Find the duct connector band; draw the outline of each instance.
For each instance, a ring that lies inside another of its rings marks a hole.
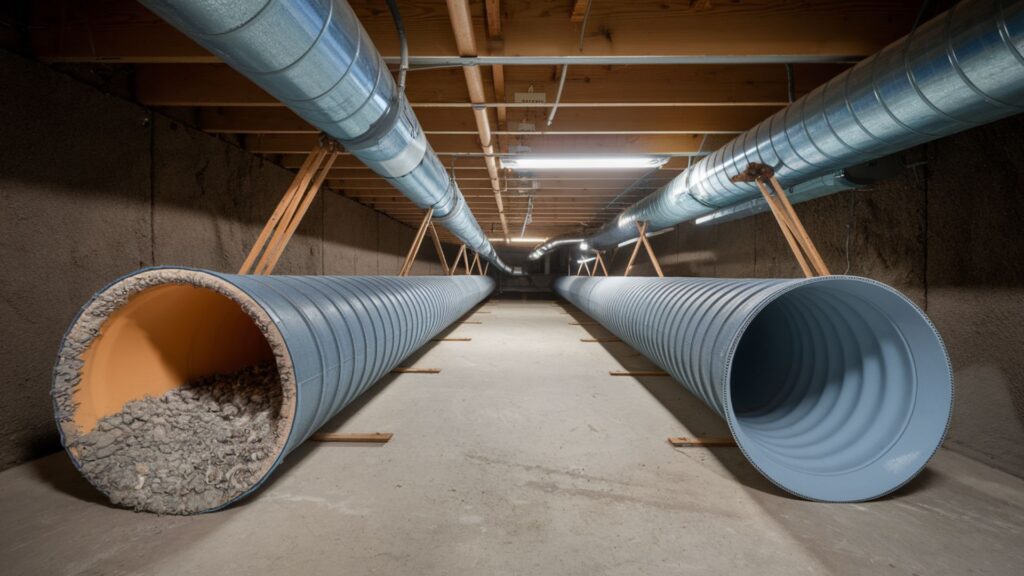
[[[64,335],[54,373],[52,393],[57,424],[66,450],[81,473],[116,504],[155,513],[188,514],[218,510],[253,493],[297,446],[408,356],[487,297],[495,283],[484,276],[428,277],[240,276],[186,268],[150,268],[122,277],[92,296]]]
[[[798,496],[815,501],[846,502],[872,500],[896,490],[920,472],[942,442],[952,413],[953,387],[949,360],[939,334],[923,312],[902,294],[883,284],[859,277],[831,276],[796,280],[748,280],[672,278],[602,278],[562,277],[555,282],[558,293],[671,375],[725,420],[739,447],[754,466],[774,484]]]

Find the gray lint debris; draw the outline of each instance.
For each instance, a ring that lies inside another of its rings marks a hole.
[[[159,269],[140,273],[121,281],[93,297],[66,335],[55,368],[53,394],[56,417],[66,446],[85,477],[116,504],[137,510],[166,514],[194,514],[230,503],[264,477],[285,444],[294,402],[294,377],[283,340],[265,312],[241,291],[205,273],[178,269]],[[199,378],[159,397],[149,396],[127,403],[119,413],[102,418],[93,430],[80,430],[74,421],[74,392],[81,379],[82,355],[99,334],[104,320],[136,294],[148,288],[168,284],[181,284],[214,290],[237,302],[264,334],[277,360],[250,366],[236,372]]]

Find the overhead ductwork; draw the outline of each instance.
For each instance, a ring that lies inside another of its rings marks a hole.
[[[1024,111],[1024,0],[966,0],[801,98],[690,167],[659,190],[621,213],[618,217],[587,239],[592,246],[605,249],[637,236],[636,221],[646,221],[653,231],[691,220],[755,198],[760,194],[754,183],[730,181],[753,162],[771,166],[781,184],[786,188],[880,157]]]
[[[422,129],[403,92],[398,89],[386,64],[345,0],[299,0],[288,2],[269,0],[245,0],[225,2],[190,0],[142,0],[143,4],[286,105],[305,120],[333,138],[422,209],[434,208],[434,217],[468,247],[502,271],[510,274],[510,268],[499,258],[459,190],[428,143]]]
[[[924,313],[899,292],[872,280],[841,275],[798,280],[746,280],[675,278],[605,278],[561,277],[554,284],[559,294],[663,369],[725,420],[740,449],[760,472],[779,487],[806,499],[838,502],[861,501],[881,497],[913,479],[942,443],[951,413],[953,395],[951,366],[939,335]]]
[[[578,245],[583,242],[585,242],[585,238],[579,237],[563,237],[552,239],[542,243],[534,248],[528,256],[529,260],[533,261],[539,259],[552,250],[565,246]]]
[[[494,280],[485,276],[355,277],[305,276],[241,276],[184,268],[152,268],[127,275],[101,290],[83,307],[63,338],[53,380],[54,409],[63,444],[86,478],[118,504],[159,513],[195,513],[219,509],[252,493],[306,439],[400,362],[478,304],[493,290]],[[252,414],[237,389],[210,411],[195,398],[203,393],[198,387],[176,401],[165,398],[210,375],[227,374],[256,365],[266,365],[276,376],[278,389],[258,391],[263,397],[275,392],[281,403],[272,414]],[[141,417],[136,409],[131,417],[125,406],[145,402],[173,402],[178,414],[158,424],[154,415],[139,428]],[[177,429],[190,436],[187,447],[167,441]],[[190,416],[189,411],[196,412],[186,427],[172,418]],[[235,435],[209,431],[214,426],[228,427]],[[259,417],[267,428],[261,435],[255,423]]]

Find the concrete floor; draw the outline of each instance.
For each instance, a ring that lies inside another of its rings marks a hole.
[[[650,366],[623,344],[582,343],[579,338],[603,334],[598,327],[569,325],[574,319],[549,302],[491,301],[473,317],[481,325],[463,324],[451,333],[473,341],[433,343],[405,365],[443,368],[442,374],[388,377],[324,429],[356,432],[390,431],[396,436],[384,446],[307,444],[291,457],[259,494],[228,511],[196,517],[159,517],[112,508],[80,478],[62,453],[0,473],[0,570],[7,574],[526,574],[1020,574],[1024,566],[1024,481],[943,449],[917,480],[889,498],[865,504],[821,504],[792,499],[763,480],[734,448],[670,448],[666,436],[725,434],[725,424],[669,378],[611,377],[608,370]]]

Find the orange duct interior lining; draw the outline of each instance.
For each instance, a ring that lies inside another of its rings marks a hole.
[[[170,284],[144,289],[112,313],[104,323],[99,334],[82,356],[81,379],[74,393],[76,408],[73,420],[81,432],[90,432],[101,418],[120,412],[128,402],[150,396],[160,396],[198,377],[236,371],[252,364],[275,361],[272,349],[256,324],[238,303],[212,290],[193,286]]]

